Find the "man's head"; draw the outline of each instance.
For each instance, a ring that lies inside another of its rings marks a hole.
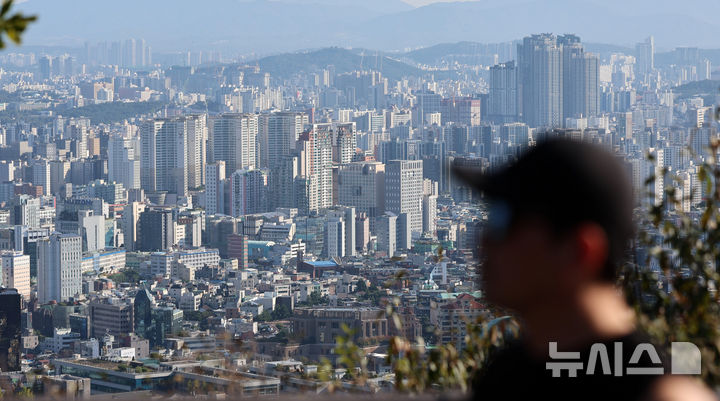
[[[536,303],[554,297],[568,296],[589,284],[614,282],[616,270],[632,232],[632,191],[623,165],[615,156],[596,146],[573,141],[556,139],[542,142],[523,155],[517,162],[494,174],[485,175],[471,171],[456,170],[457,174],[481,191],[488,205],[488,220],[483,237],[483,251],[484,261],[482,272],[486,294],[490,300],[520,312]]]

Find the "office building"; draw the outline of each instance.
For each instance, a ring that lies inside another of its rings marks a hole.
[[[385,178],[386,204],[385,210],[393,213],[398,216],[403,213],[407,213],[411,230],[413,237],[418,236],[422,233],[422,208],[423,186],[423,160],[392,160],[387,163]]]
[[[338,176],[338,204],[345,206],[353,206],[358,213],[363,213],[370,219],[371,231],[374,226],[374,219],[382,214],[385,209],[385,164],[378,162],[353,162],[341,167]]]
[[[255,214],[269,211],[268,194],[268,170],[246,169],[236,171],[231,175],[230,184],[230,196],[231,216],[237,217],[249,214]]]
[[[133,332],[134,319],[133,314],[133,303],[116,298],[93,299],[89,304],[89,313],[91,324],[91,334],[93,338],[101,338],[107,334],[117,337],[123,336]]]
[[[2,251],[0,254],[0,259],[2,271],[2,285],[3,287],[16,289],[19,294],[23,296],[25,300],[30,300],[31,291],[30,274],[30,256],[18,251]]]
[[[47,238],[38,241],[38,301],[43,304],[53,301],[64,302],[82,293],[82,277],[81,268],[82,246],[82,237],[77,234],[54,234]]]
[[[150,252],[168,250],[173,246],[175,238],[175,224],[171,210],[161,209],[151,209],[143,211],[140,215],[137,227],[138,233],[137,249],[140,251]]]

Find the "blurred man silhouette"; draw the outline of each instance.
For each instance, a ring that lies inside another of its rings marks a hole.
[[[566,400],[636,400],[715,399],[707,389],[689,377],[651,374],[631,375],[624,370],[638,345],[649,343],[649,338],[635,329],[635,314],[616,285],[617,270],[633,233],[631,184],[622,162],[614,155],[593,145],[562,139],[552,139],[538,144],[509,166],[487,175],[475,170],[455,168],[455,174],[481,192],[488,206],[488,220],[483,233],[482,251],[484,260],[481,271],[483,289],[489,302],[513,310],[523,326],[523,337],[491,358],[489,365],[479,376],[475,386],[475,400],[528,400],[541,399]],[[587,373],[592,344],[602,344],[607,352],[610,372],[603,370],[602,355],[596,354],[593,373]],[[571,378],[567,370],[561,371],[560,377],[553,377],[552,362],[580,362],[582,367]],[[660,363],[645,355],[633,367],[660,368],[669,373],[665,358],[660,355]],[[566,360],[567,354],[552,354],[551,343],[556,343],[556,352],[579,352],[580,359]],[[622,358],[614,358],[619,346]],[[622,359],[622,366],[615,365],[616,359]]]

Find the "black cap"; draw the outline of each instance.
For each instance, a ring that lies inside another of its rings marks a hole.
[[[516,216],[531,215],[543,217],[558,231],[572,229],[585,222],[595,222],[604,228],[610,243],[610,261],[616,263],[621,259],[633,230],[632,212],[633,202],[632,189],[627,171],[619,157],[598,146],[567,139],[548,139],[531,148],[515,162],[496,172],[485,174],[479,170],[456,166],[452,168],[456,175],[482,193],[483,197],[504,202]]]

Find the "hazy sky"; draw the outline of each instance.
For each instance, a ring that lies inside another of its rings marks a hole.
[[[466,1],[478,1],[476,0],[403,0],[404,2],[417,7],[439,2],[447,2]]]

